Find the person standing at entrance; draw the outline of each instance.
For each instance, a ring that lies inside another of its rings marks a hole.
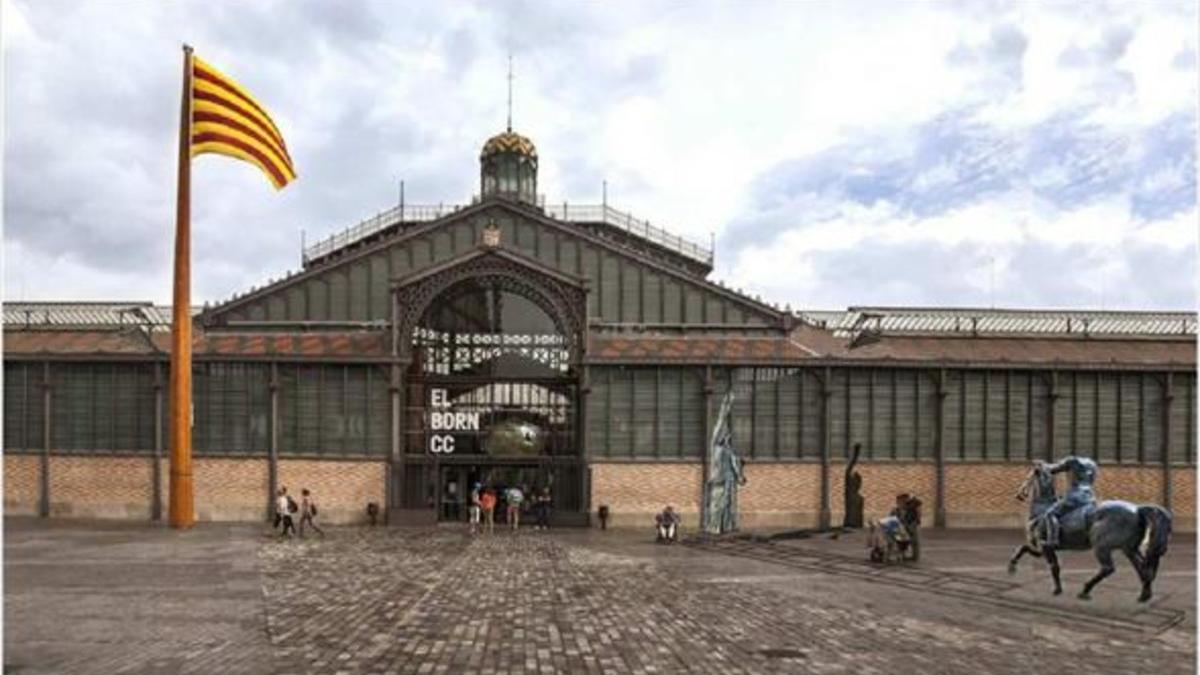
[[[473,535],[478,534],[479,530],[481,510],[481,485],[476,482],[471,491],[469,497],[470,501],[469,510],[470,532]]]
[[[518,486],[512,486],[506,493],[507,509],[506,513],[508,521],[512,530],[516,531],[519,527],[519,522],[521,507],[524,500],[524,494]]]
[[[550,487],[546,486],[535,498],[535,504],[537,521],[536,525],[539,530],[549,528],[549,520],[551,505],[551,498]]]
[[[314,499],[307,488],[303,488],[301,493],[302,497],[300,508],[300,520],[298,531],[300,538],[304,538],[305,526],[306,524],[319,534],[322,538],[326,537],[324,531],[316,525],[314,520],[317,514],[318,509]]]
[[[491,488],[486,488],[480,496],[480,507],[482,514],[484,525],[488,534],[492,534],[494,529],[494,512],[496,504],[496,496]]]

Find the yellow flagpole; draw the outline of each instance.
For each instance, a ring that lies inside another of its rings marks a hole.
[[[184,70],[179,149],[176,238],[175,243],[171,367],[170,371],[171,421],[169,504],[169,524],[175,528],[190,528],[195,522],[191,453],[192,361],[192,327],[190,311],[190,184],[192,97],[192,48],[184,44]]]

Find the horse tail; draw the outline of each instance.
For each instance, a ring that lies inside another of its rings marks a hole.
[[[1141,526],[1141,532],[1140,539],[1146,536],[1146,528],[1150,528],[1148,545],[1144,555],[1145,567],[1153,578],[1157,571],[1159,562],[1162,557],[1166,553],[1172,529],[1172,516],[1169,511],[1159,506],[1140,506],[1138,510],[1139,522]]]

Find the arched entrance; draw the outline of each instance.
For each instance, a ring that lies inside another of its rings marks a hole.
[[[528,494],[550,487],[556,523],[582,522],[586,517],[586,467],[582,454],[579,379],[583,334],[584,293],[581,285],[549,276],[547,270],[501,250],[483,248],[435,275],[402,283],[398,289],[397,351],[403,367],[402,465],[398,466],[393,501],[406,512],[423,511],[427,520],[466,520],[469,494],[475,484],[486,485],[500,492],[515,485]]]

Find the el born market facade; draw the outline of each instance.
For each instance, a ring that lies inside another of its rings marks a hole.
[[[713,252],[607,206],[545,205],[537,194],[537,153],[532,141],[509,130],[488,140],[480,156],[481,195],[463,207],[400,205],[305,250],[303,269],[194,315],[194,477],[198,519],[259,520],[267,516],[275,486],[310,487],[329,521],[362,522],[372,501],[392,524],[462,519],[471,484],[551,486],[558,522],[583,525],[607,505],[614,525],[644,526],[668,502],[683,512],[686,527],[697,525],[709,435],[720,399],[732,388],[735,446],[746,459],[748,483],[739,496],[743,527],[800,527],[841,522],[844,463],[857,442],[867,514],[885,511],[898,491],[921,495],[938,526],[1018,525],[1025,514],[1012,495],[1032,459],[1079,453],[1101,461],[1100,497],[1165,504],[1183,529],[1195,529],[1196,315],[1183,313],[853,307],[840,313],[781,309],[709,280]],[[169,309],[146,303],[6,303],[4,314],[5,510],[50,516],[159,518],[165,510]]]

